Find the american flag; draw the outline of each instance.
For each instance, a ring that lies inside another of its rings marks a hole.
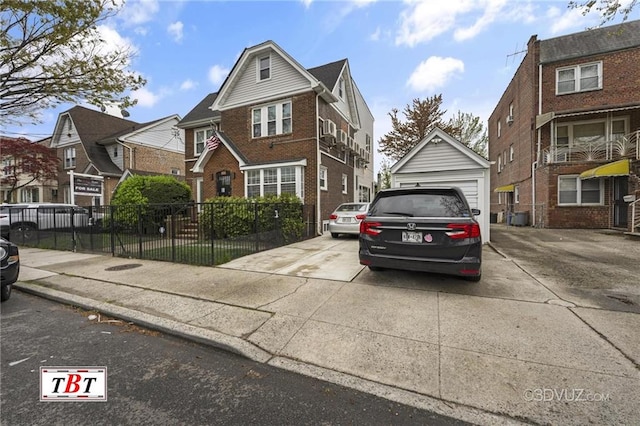
[[[206,140],[206,145],[208,149],[212,151],[216,149],[221,143],[221,141],[218,137],[216,133],[214,133],[210,138]]]

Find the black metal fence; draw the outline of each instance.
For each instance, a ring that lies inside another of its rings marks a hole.
[[[85,252],[109,253],[115,256],[167,261],[199,265],[216,265],[250,254],[310,238],[316,236],[315,207],[296,203],[247,202],[194,203],[166,205],[143,205],[107,206],[80,208],[61,207],[57,208],[29,208],[11,209],[5,235],[19,245],[49,249]]]

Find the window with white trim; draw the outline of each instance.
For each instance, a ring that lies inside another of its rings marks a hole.
[[[509,160],[511,163],[514,159],[514,149],[513,144],[511,144],[509,150]]]
[[[194,130],[194,155],[199,156],[203,151],[205,146],[206,140],[210,138],[213,134],[213,128],[208,128],[204,129]]]
[[[39,194],[40,196],[39,188],[35,187],[27,187],[21,189],[20,201],[26,203],[34,202],[38,202],[40,201]]]
[[[261,196],[274,195],[278,196],[287,193],[295,195],[302,199],[304,197],[303,186],[303,168],[300,166],[287,166],[283,167],[273,167],[261,169],[245,170],[246,190],[247,198],[252,198]]]
[[[365,136],[365,149],[366,151],[371,152],[371,144],[372,140],[371,135],[367,134]]]
[[[319,170],[319,175],[320,189],[323,190],[328,190],[327,173],[327,168],[323,166],[321,166]]]
[[[628,117],[620,117],[609,120],[595,120],[567,123],[560,123],[556,125],[555,138],[555,143],[556,147],[582,146],[592,144],[598,144],[610,141],[618,140],[628,133]]]
[[[497,165],[498,165],[498,172],[499,174],[502,170],[502,156],[500,155],[498,155]]]
[[[346,174],[342,174],[342,192],[343,194],[347,194],[348,190],[348,177]]]
[[[501,135],[501,122],[502,121],[498,120],[497,125],[497,137],[499,138]]]
[[[255,108],[252,111],[252,129],[253,138],[283,134],[288,134],[292,133],[292,118],[291,101]]]
[[[257,61],[258,75],[258,81],[262,81],[270,79],[271,74],[270,72],[271,66],[270,55],[266,55],[268,56],[259,57]]]
[[[582,179],[577,175],[566,175],[564,176],[558,176],[558,205],[603,205],[603,179]]]
[[[2,175],[5,176],[12,175],[13,173],[14,166],[13,165],[13,158],[11,157],[7,157],[2,160]]]
[[[519,186],[515,186],[514,189],[514,201],[515,203],[519,203]]]
[[[571,93],[594,90],[602,89],[602,62],[583,64],[569,67],[559,68],[556,71],[556,95]]]
[[[64,168],[67,169],[75,168],[76,164],[76,151],[75,147],[71,147],[69,148],[65,148],[64,151]]]

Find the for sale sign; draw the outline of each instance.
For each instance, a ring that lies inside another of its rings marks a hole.
[[[107,401],[107,367],[40,367],[40,401]]]

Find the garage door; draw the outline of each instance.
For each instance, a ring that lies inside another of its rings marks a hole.
[[[447,181],[449,182],[436,181],[432,182],[428,181],[422,181],[417,183],[421,186],[447,186],[445,187],[455,186],[459,187],[463,192],[471,208],[480,208],[478,204],[479,201],[478,196],[478,180],[466,180],[464,181]],[[410,183],[406,182],[404,183],[400,183],[400,187],[412,187],[416,185],[416,182]]]

